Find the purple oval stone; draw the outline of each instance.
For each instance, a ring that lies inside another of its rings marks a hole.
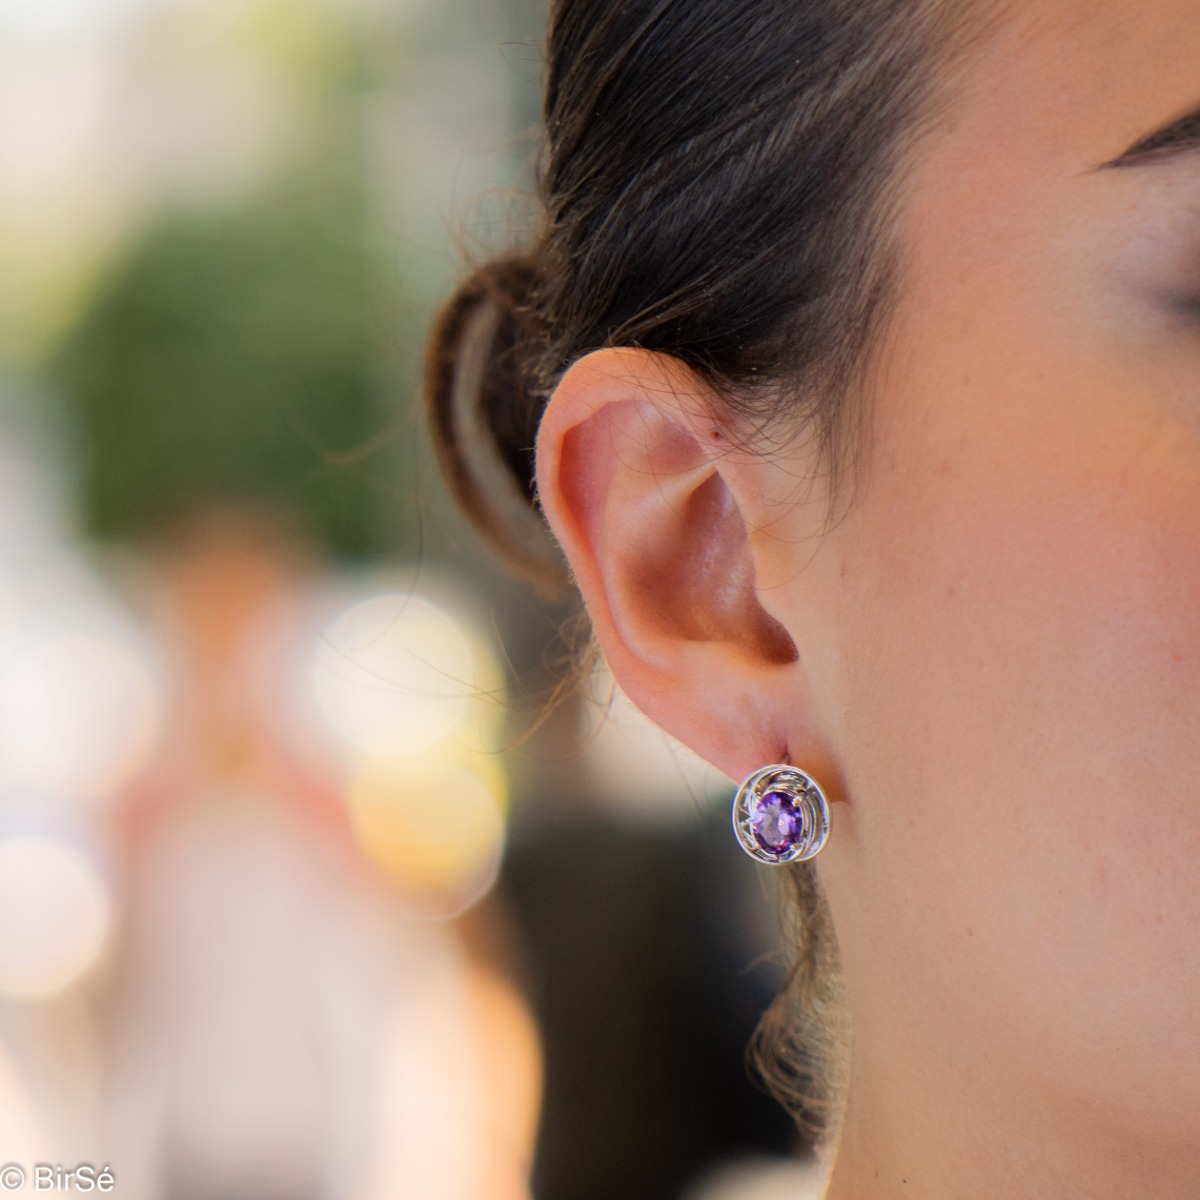
[[[782,792],[771,791],[764,794],[757,802],[750,823],[754,837],[763,850],[776,855],[783,854],[800,840],[803,830],[803,814],[796,808],[790,795]]]

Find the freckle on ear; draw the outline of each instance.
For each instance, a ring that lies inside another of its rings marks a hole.
[[[711,438],[714,440],[720,440],[721,436],[720,430],[714,428],[711,432]]]

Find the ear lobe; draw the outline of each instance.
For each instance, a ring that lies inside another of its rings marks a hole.
[[[759,602],[747,523],[727,478],[725,435],[713,417],[717,400],[687,367],[667,357],[640,350],[605,350],[589,355],[571,367],[552,398],[542,422],[537,449],[538,488],[543,508],[571,563],[605,655],[621,686],[649,717],[735,779],[785,754],[789,740],[784,718],[798,673],[793,639]]]

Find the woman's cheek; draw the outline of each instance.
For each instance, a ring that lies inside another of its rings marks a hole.
[[[1177,996],[1200,990],[1200,889],[1193,884],[1200,855],[1200,435],[1139,405],[1084,388],[1075,398],[1062,386],[1007,397],[919,426],[923,435],[880,460],[858,512],[841,531],[854,591],[842,636],[852,650],[843,704],[854,834],[865,844],[892,926],[879,939],[900,962],[920,963],[943,990],[942,1018],[967,1020],[992,1040],[1040,1021],[1049,1062],[1062,1067],[1094,1053],[1097,1079],[1112,1070],[1140,1073],[1116,1046],[1135,1010],[1148,1020],[1136,1052],[1162,1071],[1179,1044],[1200,1044],[1200,1020],[1182,1029]]]

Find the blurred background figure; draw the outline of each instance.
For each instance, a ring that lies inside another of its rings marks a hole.
[[[482,556],[438,489],[412,399],[425,327],[466,246],[507,239],[529,219],[517,198],[536,151],[542,5],[535,0],[20,0],[0,12],[0,693],[0,1162],[110,1165],[122,1195],[148,1200],[518,1198],[752,1197],[799,1185],[792,1123],[746,1075],[744,1047],[779,982],[771,895],[727,837],[727,785],[663,741],[600,677],[546,714],[545,700],[566,665],[570,611],[531,598]]]
[[[156,575],[156,626],[174,688],[161,749],[117,814],[123,934],[103,1008],[107,1154],[127,1165],[121,1184],[133,1194],[179,1197],[521,1196],[531,1156],[539,1089],[539,1049],[531,1018],[504,971],[471,954],[454,926],[417,917],[450,914],[479,899],[494,877],[504,822],[497,813],[482,865],[478,849],[430,862],[429,836],[406,812],[415,799],[430,808],[414,779],[439,770],[446,749],[421,765],[406,721],[407,743],[383,747],[388,780],[370,800],[384,815],[361,818],[353,775],[364,766],[349,748],[340,758],[295,703],[332,694],[343,731],[361,732],[386,668],[393,667],[392,710],[414,703],[411,640],[380,662],[380,630],[339,648],[319,625],[311,553],[277,524],[251,512],[209,511],[175,530]],[[425,603],[402,593],[368,600],[394,636]],[[421,695],[425,715],[447,697]]]

